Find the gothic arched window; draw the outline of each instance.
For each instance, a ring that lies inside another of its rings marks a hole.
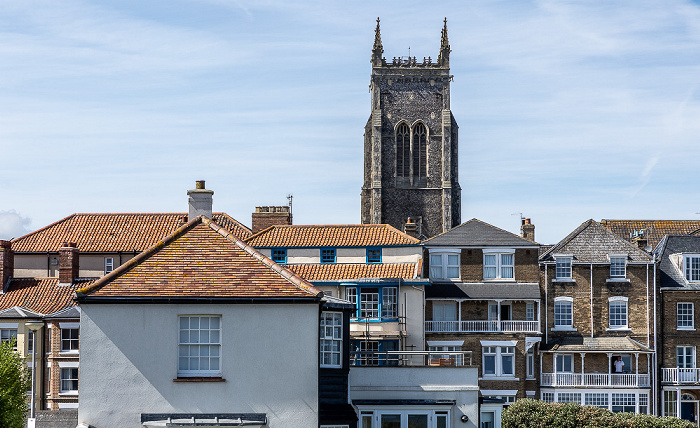
[[[422,178],[427,176],[427,169],[426,165],[427,161],[427,131],[425,125],[420,122],[413,127],[413,173],[414,177]]]
[[[410,131],[409,126],[405,123],[401,123],[398,127],[396,133],[396,165],[397,171],[396,173],[397,177],[410,177],[410,155],[411,151],[410,142]]]

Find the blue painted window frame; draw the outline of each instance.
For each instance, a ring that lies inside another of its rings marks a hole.
[[[325,264],[332,264],[336,263],[336,249],[334,248],[321,248],[320,251],[320,263]]]
[[[286,264],[287,262],[287,250],[285,249],[272,249],[271,252],[271,259],[275,262],[279,264]]]
[[[398,366],[398,356],[390,355],[382,355],[374,357],[367,355],[360,354],[355,360],[351,362],[351,365],[360,366]],[[350,340],[350,346],[351,352],[362,353],[363,342],[374,342],[372,347],[376,344],[376,352],[399,351],[399,341],[394,339],[389,340],[373,340],[369,341],[359,340]]]
[[[346,300],[350,301],[356,307],[352,315],[351,321],[368,320],[371,322],[390,322],[398,320],[398,306],[399,288],[398,284],[388,284],[379,286],[378,284],[366,285],[349,284],[345,286],[345,292]],[[373,303],[362,300],[364,288],[367,292],[371,289],[376,289],[377,297],[377,306],[376,311],[378,316],[374,317],[370,317],[362,316],[362,312],[368,310],[366,304],[364,309],[362,303]],[[386,307],[390,305],[393,307]]]
[[[381,247],[368,247],[366,250],[366,264],[378,264],[382,263],[382,251]]]

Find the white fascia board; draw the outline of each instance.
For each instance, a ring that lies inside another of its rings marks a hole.
[[[464,340],[455,340],[451,341],[427,341],[429,347],[430,346],[463,346]]]
[[[492,396],[497,395],[510,396],[514,396],[517,394],[518,390],[480,390],[481,395],[484,396]]]
[[[19,325],[19,323],[0,323],[0,329],[17,329]]]
[[[457,254],[461,253],[461,248],[446,247],[438,248],[440,247],[436,248],[429,248],[429,253],[457,253]]]
[[[67,323],[59,323],[59,327],[62,329],[75,329],[80,327],[80,323],[78,322],[71,322]]]
[[[516,346],[518,342],[517,340],[513,340],[509,341],[507,340],[501,341],[485,340],[481,340],[480,342],[482,347],[501,346]]]
[[[78,368],[79,366],[79,362],[77,361],[59,361],[58,364],[60,368]]]
[[[514,248],[485,248],[481,251],[485,254],[490,253],[508,253],[512,254],[516,253]]]

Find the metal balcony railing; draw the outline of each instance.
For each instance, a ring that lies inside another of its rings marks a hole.
[[[650,379],[649,374],[639,374],[615,373],[611,374],[603,373],[542,373],[541,378],[541,386],[575,386],[598,387],[650,387]]]
[[[358,366],[413,366],[418,367],[441,366],[471,366],[472,359],[471,355],[471,351],[461,351],[457,352],[441,351],[436,352],[422,351],[401,351],[367,352],[357,351],[351,353],[351,365]]]

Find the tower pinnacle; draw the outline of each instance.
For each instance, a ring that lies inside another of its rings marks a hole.
[[[444,25],[442,30],[441,39],[441,43],[440,52],[438,58],[438,64],[446,66],[450,65],[449,64],[449,55],[451,51],[448,38],[447,27],[447,19],[445,16],[444,21]]]
[[[383,48],[381,40],[380,27],[380,17],[377,18],[377,23],[375,31],[375,38],[373,48],[372,59],[371,61],[373,65],[378,66],[382,65],[383,57],[382,58],[383,52]]]

